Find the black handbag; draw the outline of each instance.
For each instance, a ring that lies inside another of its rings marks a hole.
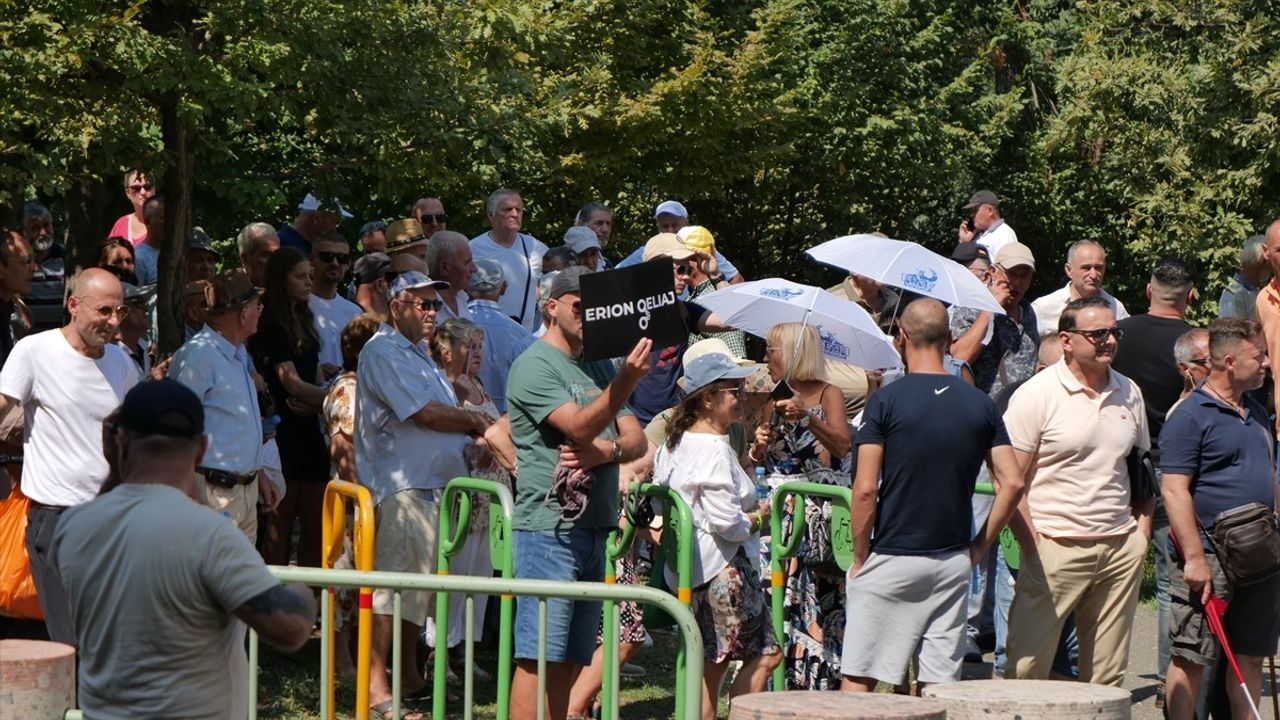
[[[1135,446],[1129,454],[1126,459],[1131,491],[1131,506],[1135,507],[1152,498],[1160,496],[1161,490],[1158,477],[1150,451]]]
[[[1244,586],[1265,581],[1280,573],[1280,536],[1275,513],[1265,504],[1254,502],[1221,512],[1216,516],[1211,538],[1222,569],[1232,586]]]

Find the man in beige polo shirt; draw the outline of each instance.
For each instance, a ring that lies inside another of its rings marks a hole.
[[[1028,492],[1014,525],[1022,547],[1022,565],[1009,618],[1007,676],[1023,679],[1047,679],[1064,621],[1074,611],[1079,641],[1079,668],[1081,681],[1120,686],[1126,670],[1131,629],[1151,525],[1154,499],[1132,510],[1126,459],[1133,447],[1150,447],[1143,400],[1137,385],[1110,368],[1121,336],[1110,303],[1101,297],[1070,300],[1060,318],[1058,328],[1064,360],[1031,378],[1014,394],[1004,420],[1016,455],[1028,475]]]

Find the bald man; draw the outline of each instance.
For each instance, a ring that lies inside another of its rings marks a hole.
[[[942,359],[950,337],[947,312],[937,300],[923,299],[912,302],[901,315],[897,342],[909,374],[870,396],[857,435],[857,460],[852,511],[855,558],[848,575],[847,604],[860,610],[847,618],[842,657],[843,691],[871,692],[878,681],[901,684],[913,657],[918,658],[917,681],[924,683],[959,681],[964,655],[965,625],[969,579],[974,562],[983,556],[1017,507],[1024,484],[1002,421],[991,397],[947,372]],[[984,461],[991,463],[998,490],[987,523],[971,534],[972,481]]]
[[[1117,322],[1130,316],[1122,303],[1104,290],[1102,286],[1106,275],[1106,250],[1098,243],[1091,240],[1080,240],[1069,245],[1064,272],[1068,278],[1067,286],[1035,300],[1032,304],[1040,337],[1056,333],[1059,319],[1068,302],[1074,299],[1100,297],[1107,301]]]
[[[95,268],[85,270],[69,284],[70,295],[67,304],[70,320],[66,326],[25,337],[17,343],[0,373],[0,417],[16,404],[24,407],[26,429],[22,489],[33,501],[27,516],[26,544],[31,570],[51,640],[76,645],[68,597],[47,555],[58,520],[65,509],[93,499],[110,472],[102,448],[103,420],[120,405],[125,393],[141,379],[138,367],[123,348],[113,342],[122,318],[129,313],[119,280],[109,272]]]

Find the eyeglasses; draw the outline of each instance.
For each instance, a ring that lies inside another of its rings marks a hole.
[[[101,319],[108,319],[114,315],[122,320],[129,315],[131,308],[125,305],[114,307],[105,305],[96,308],[92,308],[93,312]]]
[[[688,264],[682,264],[675,266],[675,274],[682,276],[692,276],[694,273],[694,267]]]
[[[423,312],[438,312],[443,306],[443,301],[438,299],[430,300],[425,299],[419,300],[411,300],[397,299],[397,301],[417,308]]]
[[[348,264],[352,256],[348,253],[318,252],[316,254],[318,260],[323,263],[331,263],[336,261],[340,264]]]
[[[745,384],[739,383],[730,387],[722,387],[712,390],[713,393],[731,393],[735,395],[740,399],[744,398],[746,394]]]
[[[1078,334],[1088,339],[1091,343],[1096,344],[1105,341],[1109,335],[1114,337],[1117,341],[1121,340],[1124,334],[1124,330],[1118,327],[1112,327],[1089,330],[1069,330],[1066,332]]]
[[[154,185],[150,183],[144,183],[142,184],[137,184],[129,185],[128,188],[131,192],[136,193],[146,191],[150,192],[154,189]]]
[[[444,224],[448,221],[448,215],[444,213],[437,214],[423,213],[419,218],[420,223],[429,224],[427,223]]]
[[[569,305],[573,311],[575,315],[582,316],[582,305],[581,301],[575,301]]]

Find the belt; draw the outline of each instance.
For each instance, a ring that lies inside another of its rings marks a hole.
[[[217,469],[200,467],[196,469],[197,474],[204,476],[208,481],[225,488],[234,488],[238,486],[250,484],[256,477],[256,473],[238,474],[227,471]]]

